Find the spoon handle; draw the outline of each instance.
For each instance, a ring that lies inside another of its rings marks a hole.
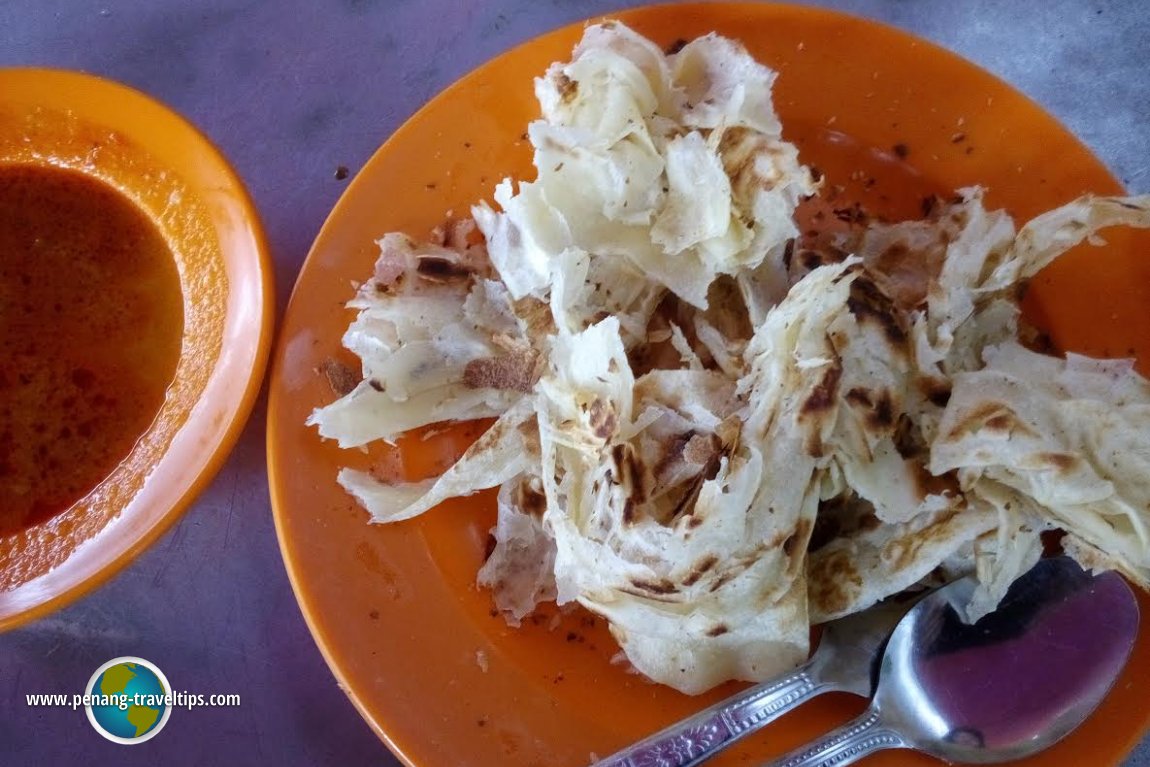
[[[615,754],[595,763],[595,767],[692,767],[701,763],[740,738],[759,729],[780,716],[820,694],[838,688],[822,681],[814,663],[808,662],[785,676],[748,689],[667,728]]]
[[[845,767],[878,751],[893,748],[906,748],[911,747],[901,735],[884,724],[878,710],[870,708],[856,719],[829,733],[814,743],[802,746],[762,767]]]

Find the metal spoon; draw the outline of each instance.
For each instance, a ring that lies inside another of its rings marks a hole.
[[[863,612],[828,624],[824,628],[817,650],[805,664],[779,677],[747,689],[595,763],[595,767],[692,767],[700,764],[730,744],[759,729],[802,704],[825,692],[840,691],[868,697],[873,693],[883,646],[893,629],[916,601],[912,599],[890,600]]]
[[[997,610],[971,626],[959,617],[975,586],[971,580],[959,581],[924,598],[903,619],[890,637],[881,667],[877,693],[866,713],[816,742],[771,762],[768,767],[844,767],[881,749],[910,748],[949,762],[987,764],[1019,759],[1049,747],[1081,724],[1103,699],[1127,661],[1137,634],[1140,613],[1134,595],[1120,576],[1111,572],[1093,578],[1066,557],[1043,560],[1014,584]]]

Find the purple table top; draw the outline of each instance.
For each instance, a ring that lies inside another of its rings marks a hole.
[[[329,673],[301,618],[280,559],[269,508],[264,451],[265,403],[262,398],[235,451],[214,482],[169,534],[95,594],[47,618],[0,636],[0,765],[106,764],[227,765],[396,765],[396,761],[360,719]],[[263,216],[275,259],[278,307],[281,312],[313,238],[347,182],[334,178],[341,164],[356,172],[382,141],[426,100],[464,73],[503,50],[564,23],[636,3],[625,0],[490,0],[354,0],[257,2],[253,0],[0,0],[0,66],[47,66],[82,70],[123,81],[170,104],[213,138],[247,182]],[[894,24],[950,48],[1001,76],[1051,110],[1094,150],[1134,192],[1150,192],[1150,16],[1140,0],[1054,0],[1047,2],[846,0],[819,3]],[[138,655],[157,663],[176,689],[241,694],[240,707],[176,711],[162,734],[138,747],[124,748],[99,738],[78,710],[27,707],[27,693],[78,693],[101,663],[119,655]],[[1126,767],[1150,767],[1150,746],[1146,742],[1131,755]]]

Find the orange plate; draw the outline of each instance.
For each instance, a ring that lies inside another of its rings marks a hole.
[[[507,174],[529,177],[531,151],[521,134],[537,113],[531,81],[554,60],[567,60],[583,26],[578,23],[531,41],[472,72],[425,106],[380,149],[347,190],[314,244],[288,308],[271,384],[268,441],[272,498],[283,555],[304,615],[333,672],[363,716],[396,753],[412,765],[582,765],[735,691],[734,684],[695,699],[652,685],[610,663],[617,649],[601,622],[580,611],[512,629],[490,614],[490,596],[473,585],[495,509],[491,492],[452,501],[419,519],[392,526],[375,526],[334,481],[340,465],[397,467],[412,478],[437,471],[480,426],[402,442],[398,456],[381,449],[366,455],[325,444],[303,423],[312,409],[334,398],[317,366],[333,358],[349,361],[339,341],[353,314],[340,306],[352,296],[352,282],[369,277],[377,250],[372,241],[392,229],[423,236],[451,210],[463,214]],[[777,5],[707,4],[644,8],[617,16],[662,45],[714,30],[743,41],[754,55],[780,72],[774,99],[790,140],[842,190],[840,197],[893,217],[917,215],[922,193],[980,183],[990,188],[989,203],[1024,219],[1087,191],[1117,193],[1121,187],[1084,146],[1028,99],[970,63],[902,32],[837,13]],[[1067,256],[1035,282],[1030,307],[1065,347],[1087,352],[1150,355],[1150,316],[1146,312],[1150,262],[1134,257],[1134,238],[1119,232],[1106,252],[1089,249]],[[1150,671],[1150,644],[1144,634],[1131,666],[1101,710],[1075,735],[1028,765],[1116,764],[1142,733],[1150,714],[1144,679]],[[751,743],[731,749],[716,764],[753,764],[845,720],[864,706],[858,698],[828,696],[789,716]],[[875,765],[938,764],[916,754],[893,752],[874,758]]]
[[[74,72],[27,69],[0,70],[0,163],[54,165],[85,173],[119,190],[151,217],[172,249],[179,271],[185,322],[181,352],[174,379],[156,419],[124,460],[94,491],[62,514],[32,528],[0,538],[0,631],[40,616],[80,596],[110,577],[168,528],[219,469],[240,432],[257,395],[270,346],[272,320],[271,267],[257,213],[242,184],[217,150],[188,122],[150,98],[120,84]]]

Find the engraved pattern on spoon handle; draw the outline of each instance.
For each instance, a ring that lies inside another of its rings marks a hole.
[[[903,737],[882,723],[880,713],[872,709],[845,725],[829,733],[814,743],[803,746],[762,767],[844,767],[881,750],[910,747]]]
[[[692,767],[701,763],[740,738],[764,726],[778,717],[832,687],[822,684],[809,663],[775,682],[751,688],[643,740],[626,749],[595,763],[595,767]]]

